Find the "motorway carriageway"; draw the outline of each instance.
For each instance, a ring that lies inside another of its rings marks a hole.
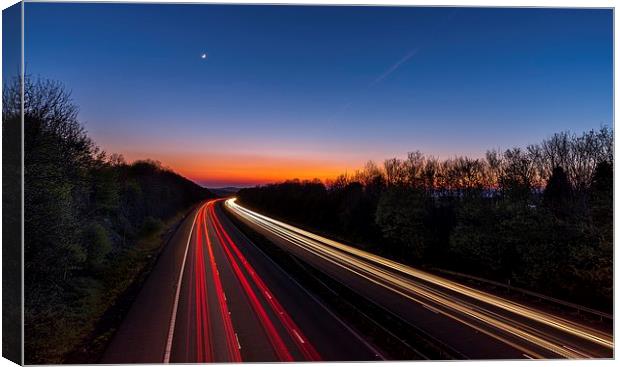
[[[597,329],[461,284],[340,243],[268,217],[243,207],[233,198],[226,201],[225,206],[233,215],[283,249],[400,318],[421,329],[441,344],[448,346],[462,357],[475,359],[494,358],[510,359],[531,358],[611,358],[613,354],[613,335]]]

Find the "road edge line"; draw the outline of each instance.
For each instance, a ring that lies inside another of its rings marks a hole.
[[[172,312],[170,321],[163,362],[164,364],[168,364],[170,360],[171,351],[177,312],[178,308],[178,304],[180,296],[180,291],[182,283],[184,270],[186,262],[188,251],[196,221],[197,215],[203,208],[207,204],[204,204],[199,207],[194,216],[190,230],[184,254],[176,289]]]

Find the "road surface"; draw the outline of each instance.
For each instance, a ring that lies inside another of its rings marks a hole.
[[[613,356],[613,337],[608,333],[454,282],[328,239],[254,212],[237,204],[235,199],[228,199],[225,204],[231,213],[272,242],[307,263],[393,314],[424,331],[438,342],[449,347],[463,358],[481,359],[492,358],[510,359],[531,358],[609,358]]]
[[[190,214],[167,246],[102,358],[102,363],[146,363],[307,361],[336,360],[382,360],[382,353],[302,287],[242,234],[226,217],[217,201],[209,201]]]

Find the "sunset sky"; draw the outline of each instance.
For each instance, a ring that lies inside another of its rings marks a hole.
[[[89,134],[105,151],[122,153],[128,160],[152,158],[205,186],[216,187],[232,185],[245,186],[292,178],[326,178],[359,168],[370,158],[378,162],[416,150],[444,158],[459,154],[481,157],[488,148],[507,148],[537,142],[553,133],[568,129],[576,132],[613,124],[612,95],[612,10],[342,7],[25,3],[25,42],[26,70],[31,75],[60,80],[70,89]]]

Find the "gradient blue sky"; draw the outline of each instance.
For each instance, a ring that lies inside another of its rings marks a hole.
[[[90,135],[107,151],[123,153],[130,159],[151,157],[208,186],[250,185],[294,176],[304,178],[332,176],[341,171],[359,169],[368,158],[380,161],[417,149],[443,158],[459,154],[481,157],[488,148],[505,148],[537,142],[553,133],[567,129],[577,132],[613,123],[612,10],[474,8],[254,6],[26,3],[25,49],[27,73],[63,81],[71,90]]]

